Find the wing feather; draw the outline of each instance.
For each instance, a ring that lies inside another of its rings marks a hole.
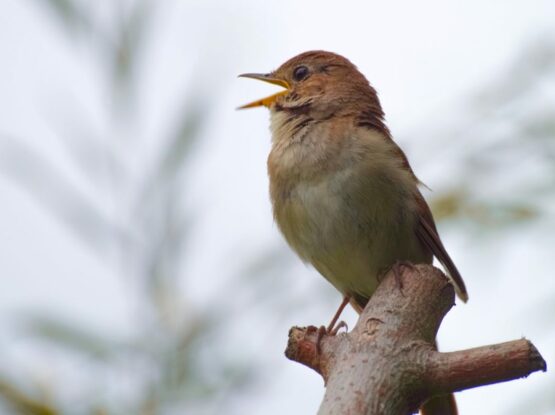
[[[455,288],[456,293],[462,301],[467,302],[468,296],[464,282],[457,268],[445,248],[438,234],[432,214],[427,204],[420,193],[418,192],[417,202],[419,213],[418,222],[416,226],[416,234],[420,241],[429,249],[442,265],[445,269]]]

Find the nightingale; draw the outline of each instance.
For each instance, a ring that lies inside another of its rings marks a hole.
[[[303,261],[310,263],[345,297],[327,330],[334,335],[334,326],[343,308],[349,303],[360,313],[374,292],[385,272],[402,264],[432,263],[434,256],[442,264],[460,299],[466,303],[468,297],[464,282],[439,237],[431,211],[419,190],[420,182],[413,171],[405,154],[394,141],[386,123],[376,91],[352,63],[342,56],[327,51],[308,51],[292,58],[270,73],[250,73],[239,75],[278,85],[285,89],[275,94],[240,107],[245,108],[264,106],[269,109],[272,144],[267,164],[270,183],[270,193],[275,221],[289,245]],[[445,409],[438,403],[429,413],[457,413],[453,398],[446,398]]]
[[[271,149],[267,162],[274,219],[287,242],[303,261],[311,263],[343,296],[343,301],[326,330],[334,335],[340,326],[334,327],[344,307],[349,303],[360,313],[376,289],[381,278],[391,269],[397,273],[398,266],[420,263],[432,264],[434,256],[442,264],[460,299],[466,303],[468,295],[462,278],[439,237],[431,211],[419,190],[420,182],[413,171],[405,154],[394,141],[384,119],[384,114],[375,89],[350,61],[339,55],[324,51],[308,51],[292,58],[270,73],[248,73],[240,75],[278,85],[286,89],[270,96],[247,104],[239,108],[267,107],[270,113]],[[455,400],[451,395],[432,398],[421,408],[425,414],[457,414]]]
[[[269,109],[272,144],[267,164],[270,181],[270,193],[275,221],[287,242],[303,261],[310,263],[360,312],[377,287],[381,277],[396,264],[413,263],[432,263],[434,255],[443,266],[454,287],[459,298],[466,302],[468,295],[460,274],[439,237],[432,214],[418,187],[421,183],[414,173],[405,154],[394,141],[384,119],[384,115],[376,91],[352,63],[340,55],[323,51],[309,51],[294,57],[272,72],[265,74],[250,73],[239,75],[283,86],[285,90],[239,108],[264,106]]]

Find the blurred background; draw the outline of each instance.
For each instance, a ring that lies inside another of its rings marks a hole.
[[[503,1],[345,2],[319,1],[111,0],[4,0],[0,5],[0,329],[0,414],[309,414],[317,411],[324,391],[321,377],[283,357],[289,326],[327,323],[341,298],[313,269],[304,266],[285,245],[272,221],[265,164],[269,146],[268,113],[264,109],[236,112],[235,107],[275,91],[272,86],[236,78],[240,72],[268,72],[296,54],[311,49],[329,49],[351,59],[378,90],[394,136],[409,156],[416,174],[434,191],[424,191],[434,210],[443,240],[465,278],[470,294],[469,304],[456,306],[445,319],[438,338],[443,351],[455,350],[524,337],[531,338],[551,367],[555,361],[555,281],[552,261],[555,244],[555,10],[553,1]],[[555,376],[552,371],[521,380],[458,393],[461,414],[555,414]],[[352,326],[357,318],[351,311],[344,316]]]

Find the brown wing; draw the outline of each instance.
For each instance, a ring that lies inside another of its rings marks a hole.
[[[439,261],[445,269],[453,284],[456,292],[460,299],[465,302],[469,299],[464,282],[459,272],[442,243],[437,231],[431,211],[421,194],[417,191],[417,203],[419,212],[419,216],[416,231],[417,236],[422,243],[428,248]]]
[[[433,254],[444,267],[454,286],[457,294],[462,301],[467,302],[468,296],[464,282],[459,272],[442,243],[440,238],[430,209],[420,192],[416,190],[416,199],[419,215],[416,232],[418,238]],[[392,139],[388,137],[394,145],[394,150],[396,154],[400,159],[403,167],[408,169],[411,175],[417,184],[424,185],[416,176],[413,171],[404,152],[400,149]]]

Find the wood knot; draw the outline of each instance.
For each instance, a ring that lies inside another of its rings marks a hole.
[[[363,335],[369,336],[371,337],[375,335],[378,331],[379,330],[379,326],[384,323],[383,321],[377,318],[370,318],[366,320],[365,325],[365,330],[363,331]]]
[[[317,343],[317,336],[318,328],[314,326],[310,326],[305,328],[297,327],[291,328],[289,332],[289,338],[285,354],[288,359],[296,361],[305,365],[313,369],[319,373],[321,373],[320,362],[320,354]]]

